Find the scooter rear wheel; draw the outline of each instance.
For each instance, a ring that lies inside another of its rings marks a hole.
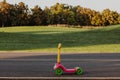
[[[62,75],[63,74],[63,70],[60,68],[59,68],[55,69],[56,76],[57,75]]]
[[[83,72],[82,68],[78,67],[76,69],[76,74],[78,75],[82,75],[83,73]]]

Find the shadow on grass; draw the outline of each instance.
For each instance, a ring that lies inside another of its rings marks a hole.
[[[78,47],[89,46],[96,45],[113,44],[120,44],[120,27],[115,28],[110,30],[99,29],[95,30],[84,31],[80,32],[78,31],[66,32],[52,31],[54,32],[50,31],[39,31],[23,32],[10,33],[4,32],[0,32],[0,49],[1,51],[18,50],[24,50],[39,49],[52,48],[56,48],[57,44],[61,42],[62,43],[64,48],[69,47]]]

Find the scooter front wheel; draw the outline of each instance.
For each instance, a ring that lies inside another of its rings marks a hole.
[[[83,73],[83,72],[82,68],[78,67],[76,69],[76,74],[78,75],[82,75]]]
[[[63,70],[60,68],[59,68],[55,69],[56,76],[57,75],[62,75],[63,74]]]

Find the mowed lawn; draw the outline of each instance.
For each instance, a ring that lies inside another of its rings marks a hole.
[[[101,28],[90,29],[84,28],[74,28],[56,27],[38,26],[33,26],[13,27],[0,28],[0,51],[22,51],[39,52],[56,53],[57,51],[57,47],[58,43],[62,43],[62,52],[65,53],[74,53],[91,52],[95,52],[93,53],[100,52],[120,52],[120,25],[116,25],[112,26],[109,26]]]

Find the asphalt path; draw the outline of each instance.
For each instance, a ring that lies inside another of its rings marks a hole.
[[[8,53],[10,52],[6,53],[2,52],[0,54],[0,77],[58,77],[54,72],[53,67],[56,62],[57,53],[52,54],[44,53]],[[61,77],[120,77],[120,53],[99,53],[95,54],[90,53],[82,54],[83,53],[77,54],[73,53],[71,54],[62,54],[61,57],[61,63],[67,68],[73,68],[78,66],[82,68],[84,72],[83,75],[67,74],[64,73]]]

